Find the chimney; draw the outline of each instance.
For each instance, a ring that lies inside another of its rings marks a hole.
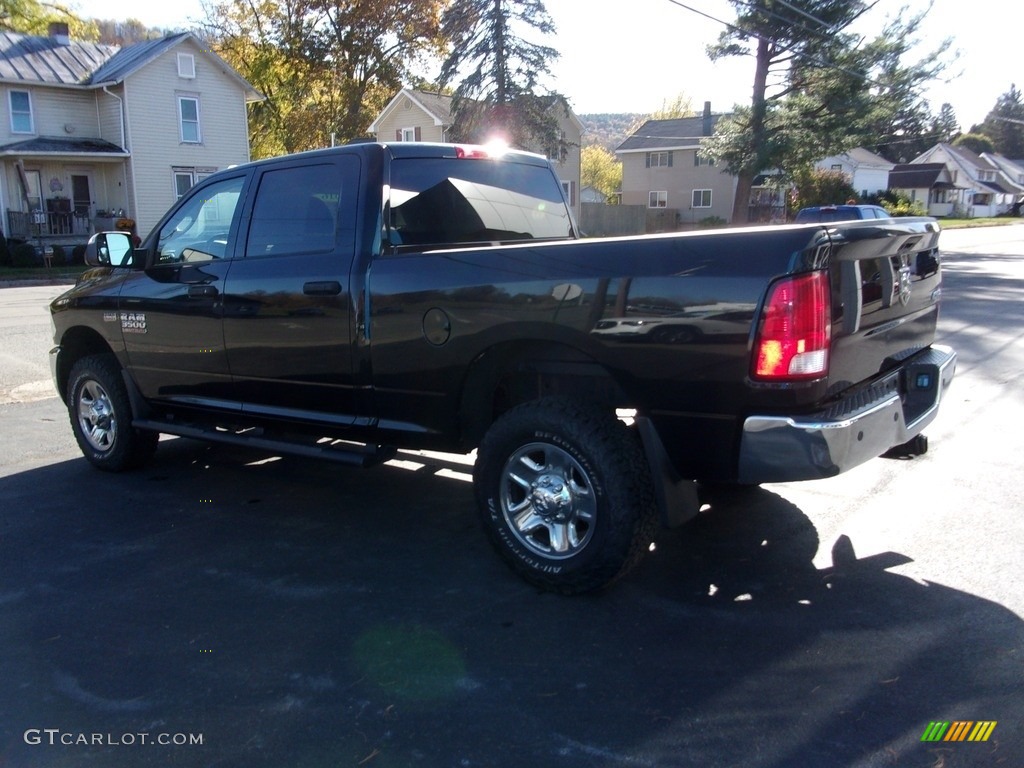
[[[48,36],[60,45],[66,45],[70,44],[69,27],[67,23],[63,22],[51,22],[48,27]]]
[[[704,103],[702,129],[702,136],[712,136],[712,126],[711,101],[705,101]]]

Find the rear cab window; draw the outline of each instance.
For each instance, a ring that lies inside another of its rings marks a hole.
[[[417,157],[392,160],[387,239],[396,251],[420,251],[458,245],[568,239],[574,236],[572,221],[559,183],[548,167],[511,161],[488,159]]]

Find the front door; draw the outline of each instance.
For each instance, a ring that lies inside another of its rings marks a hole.
[[[144,396],[184,404],[200,402],[208,406],[232,407],[233,394],[222,327],[222,306],[246,176],[241,174],[196,187],[155,236],[146,243],[147,269],[130,274],[122,287],[119,305],[119,317],[129,361]]]
[[[93,211],[92,188],[90,175],[85,173],[72,173],[70,177],[71,181],[71,196],[72,230],[74,234],[88,234],[90,230],[90,223]]]

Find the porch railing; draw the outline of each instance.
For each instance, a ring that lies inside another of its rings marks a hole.
[[[52,212],[34,211],[30,212],[7,210],[7,237],[24,240],[40,237],[78,235],[88,235],[91,231],[91,220],[88,215],[74,212]]]

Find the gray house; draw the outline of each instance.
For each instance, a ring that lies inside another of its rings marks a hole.
[[[119,220],[132,219],[139,234],[146,234],[168,207],[198,180],[222,168],[250,160],[246,104],[262,98],[242,77],[188,32],[121,48],[70,40],[66,25],[54,24],[47,38],[0,32],[0,111],[0,208],[4,213],[4,233],[9,237],[66,245],[83,242],[94,230],[114,228]]]
[[[614,150],[623,164],[622,205],[644,205],[653,213],[662,213],[648,218],[663,221],[662,225],[653,228],[673,229],[713,217],[731,221],[737,180],[700,152],[702,142],[711,135],[720,116],[711,114],[710,103],[706,102],[702,116],[646,121]]]

